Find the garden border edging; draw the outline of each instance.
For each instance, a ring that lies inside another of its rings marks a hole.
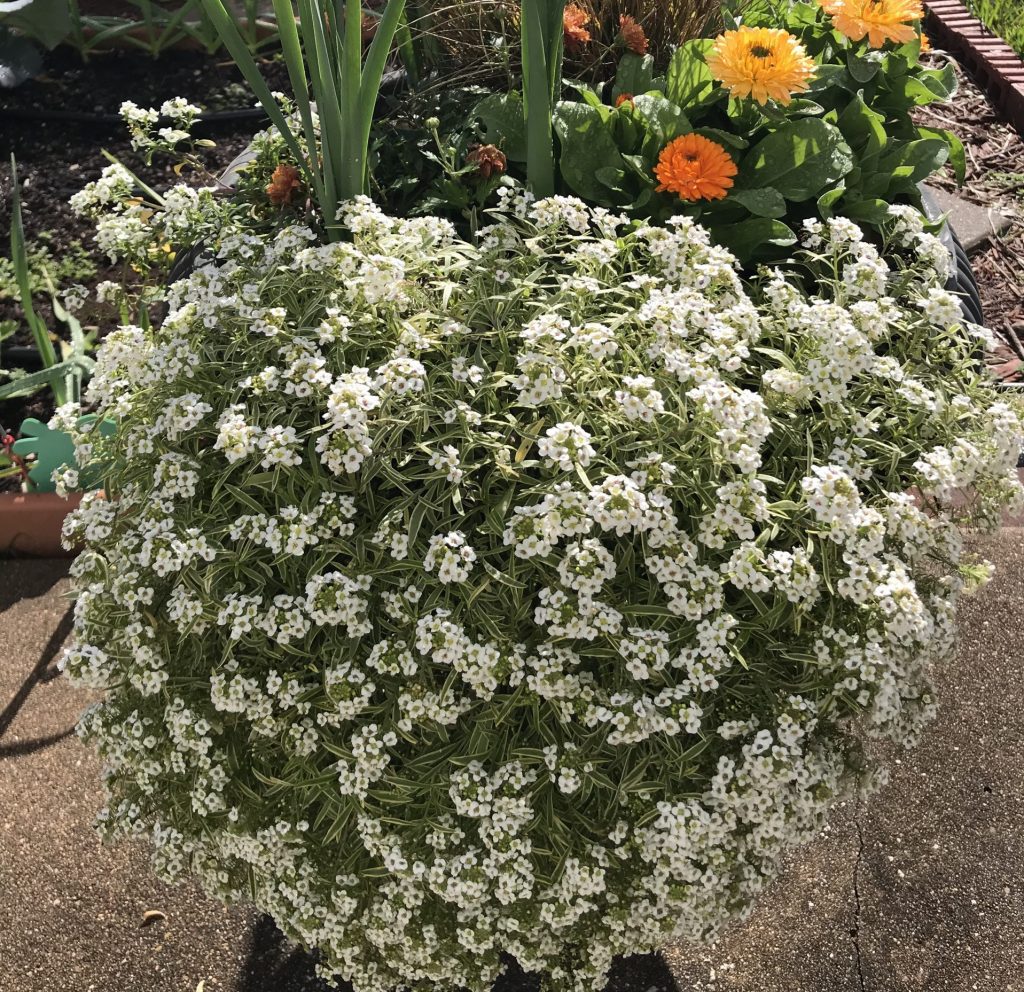
[[[1024,60],[1000,37],[991,31],[959,0],[926,0],[928,30],[942,47],[962,58],[975,79],[1020,133],[1024,136]]]

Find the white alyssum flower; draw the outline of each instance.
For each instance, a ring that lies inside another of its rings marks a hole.
[[[543,459],[551,465],[559,467],[562,471],[570,472],[576,464],[586,469],[597,452],[591,444],[592,436],[580,426],[567,422],[563,422],[555,425],[547,430],[544,437],[538,441],[538,452]]]
[[[423,561],[423,566],[428,572],[437,570],[437,580],[444,584],[465,582],[477,558],[476,552],[468,543],[465,535],[457,530],[444,534],[435,535],[430,540],[428,549]]]
[[[993,524],[1022,495],[1015,468],[1023,431],[1019,412],[972,369],[976,340],[943,291],[942,262],[920,217],[900,209],[875,248],[849,220],[808,226],[799,280],[782,270],[744,278],[734,258],[688,217],[640,228],[570,197],[541,200],[503,186],[500,212],[471,245],[440,218],[392,219],[364,198],[340,206],[345,239],[323,245],[305,224],[258,230],[203,191],[173,193],[167,215],[135,212],[130,179],[112,171],[78,201],[83,211],[107,217],[106,239],[143,266],[173,224],[216,246],[165,293],[169,313],[157,326],[114,329],[100,345],[87,394],[102,430],[69,405],[53,421],[74,435],[83,478],[102,478],[105,495],[87,494],[65,525],[66,541],[85,547],[75,561],[75,639],[62,661],[69,678],[104,693],[79,724],[103,756],[109,800],[99,822],[105,837],[148,838],[162,875],[195,875],[206,889],[232,901],[252,899],[358,992],[423,986],[489,992],[508,954],[569,992],[602,987],[613,957],[714,934],[747,909],[795,846],[817,836],[830,808],[857,785],[859,737],[913,744],[936,709],[930,674],[951,652],[957,598],[989,573],[965,551],[961,523]],[[176,103],[165,110],[178,130],[192,111]],[[128,111],[153,142],[151,114]]]

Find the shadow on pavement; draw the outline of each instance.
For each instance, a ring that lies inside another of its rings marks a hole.
[[[315,976],[315,956],[292,945],[278,929],[269,916],[261,916],[253,927],[249,956],[242,975],[239,992],[334,992],[334,988]],[[659,954],[616,959],[605,992],[680,992],[669,968]],[[512,961],[508,971],[495,983],[493,992],[539,992],[540,982],[535,975],[525,973]],[[351,992],[351,986],[345,983],[337,987],[337,992]]]
[[[54,659],[71,632],[73,624],[73,606],[68,606],[60,621],[44,647],[38,660],[10,701],[0,713],[0,739],[5,734],[36,685],[51,681],[57,674],[55,669],[48,671],[48,667]],[[22,742],[5,748],[0,746],[0,757],[16,754],[24,754],[64,739],[75,731],[71,728],[65,732],[37,741]]]
[[[21,600],[41,597],[68,575],[69,561],[61,559],[40,560],[11,558],[0,558],[0,563],[4,570],[4,581],[0,583],[0,615]]]
[[[316,957],[288,941],[276,926],[271,917],[264,915],[258,918],[251,932],[249,955],[240,978],[238,992],[333,992],[332,987],[317,977],[314,969]],[[349,985],[338,986],[340,992],[352,992]]]

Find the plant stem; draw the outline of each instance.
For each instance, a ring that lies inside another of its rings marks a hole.
[[[564,0],[523,0],[521,11],[523,93],[527,142],[527,178],[529,186],[538,197],[552,196],[555,191],[555,158],[552,114],[561,78]]]

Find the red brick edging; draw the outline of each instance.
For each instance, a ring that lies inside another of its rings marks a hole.
[[[924,0],[928,15],[926,25],[928,32],[941,47],[958,55],[970,70],[979,86],[986,90],[992,100],[1019,132],[1024,136],[1024,62],[1019,55],[972,14],[960,0]]]

